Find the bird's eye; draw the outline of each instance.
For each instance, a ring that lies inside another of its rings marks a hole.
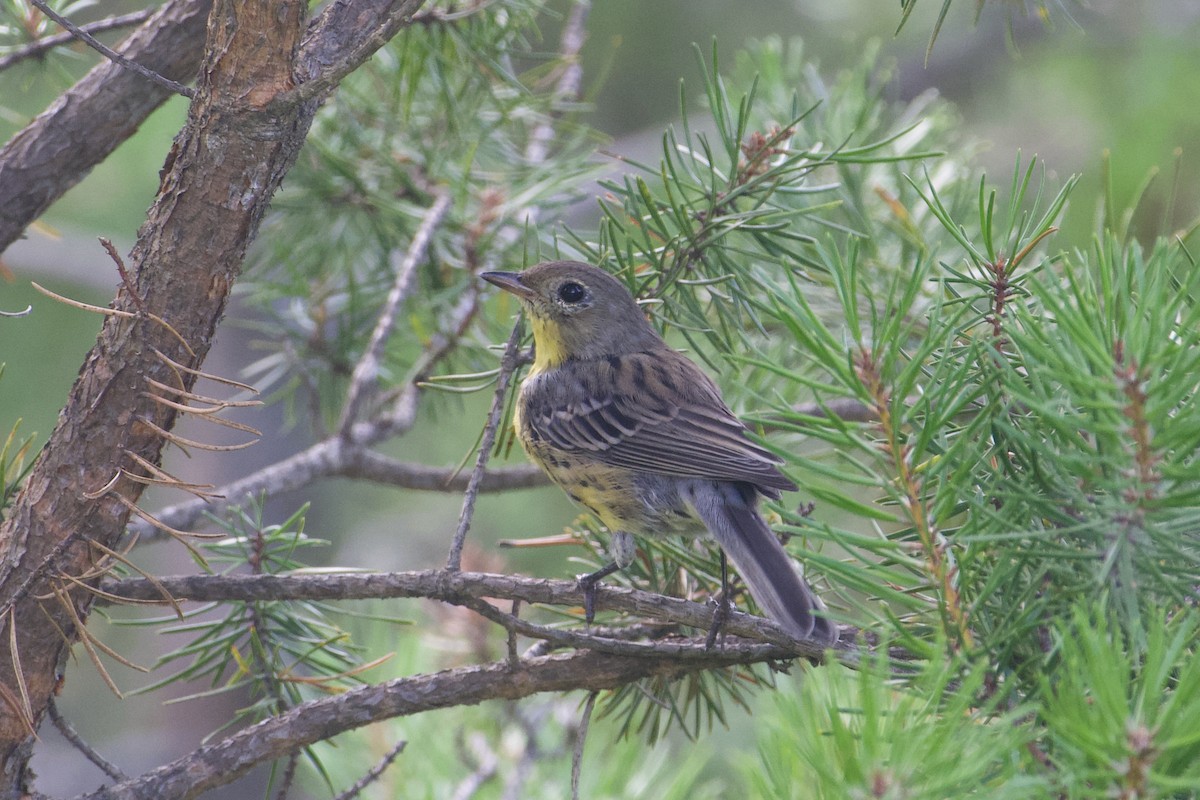
[[[580,302],[586,297],[586,289],[581,283],[573,282],[567,282],[560,286],[557,293],[560,300],[569,304],[575,304]]]

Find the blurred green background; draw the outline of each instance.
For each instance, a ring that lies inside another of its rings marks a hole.
[[[1020,4],[988,3],[974,24],[975,3],[955,3],[926,62],[928,39],[940,3],[922,3],[898,35],[899,5],[863,1],[825,4],[760,0],[750,13],[737,13],[725,2],[609,0],[592,8],[583,58],[591,125],[612,137],[609,151],[655,161],[663,129],[678,117],[681,80],[693,102],[700,86],[694,43],[709,57],[714,39],[723,62],[732,64],[737,48],[747,40],[772,35],[801,38],[815,68],[828,77],[856,64],[871,39],[881,39],[880,63],[896,68],[885,92],[899,102],[935,90],[958,105],[967,139],[978,142],[977,160],[991,174],[1004,177],[1018,154],[1040,156],[1054,184],[1077,172],[1083,174],[1059,241],[1085,246],[1093,226],[1105,152],[1111,152],[1112,185],[1119,204],[1132,198],[1150,174],[1159,171],[1136,220],[1158,221],[1166,204],[1174,203],[1174,225],[1187,225],[1196,213],[1200,168],[1191,146],[1200,136],[1200,49],[1195,46],[1200,10],[1191,2],[1107,3],[1085,12],[1073,4],[1053,8],[1050,21],[1020,15]],[[35,306],[30,317],[0,322],[0,360],[8,364],[0,385],[0,428],[22,419],[21,430],[44,442],[99,323],[98,317],[48,301],[29,286],[32,280],[84,301],[106,304],[117,285],[115,271],[94,237],[106,236],[127,252],[154,193],[162,160],[187,111],[178,97],[154,114],[138,133],[52,208],[41,223],[1,258],[0,311]],[[64,57],[22,63],[0,75],[0,138],[6,139],[95,62],[89,53],[75,47]],[[245,349],[242,328],[224,325],[211,364],[225,374],[234,374],[255,355]],[[359,509],[379,508],[387,527],[395,511],[395,492],[342,484],[336,493]],[[472,445],[473,427],[460,439],[406,444],[432,463],[456,463]],[[101,2],[83,12],[96,17],[136,9],[135,4]],[[551,491],[544,496],[558,523],[571,519],[572,509]],[[456,500],[423,495],[419,505],[440,517]],[[573,216],[584,230],[595,225],[595,205],[585,202]],[[332,506],[317,504],[313,522],[332,522],[342,516]],[[546,49],[556,44],[558,20],[547,14],[543,35]],[[1143,238],[1162,233],[1147,221]],[[440,543],[426,552],[433,564]]]
[[[1165,232],[1157,227],[1166,210],[1174,228],[1190,224],[1200,207],[1200,172],[1196,152],[1200,132],[1200,5],[1191,0],[1052,4],[1049,18],[1022,15],[1022,2],[987,2],[975,22],[976,4],[962,0],[953,6],[926,61],[926,50],[940,2],[924,0],[899,34],[900,3],[860,0],[824,4],[765,0],[750,4],[698,0],[606,0],[591,9],[583,61],[592,126],[613,138],[607,151],[654,162],[664,129],[679,113],[680,80],[693,100],[701,85],[693,43],[709,57],[714,39],[725,64],[748,38],[801,37],[816,70],[829,77],[856,64],[870,41],[881,40],[880,63],[896,68],[885,93],[900,102],[934,90],[958,105],[965,138],[977,142],[977,161],[991,175],[1008,176],[1017,154],[1040,156],[1054,187],[1073,174],[1083,174],[1057,246],[1085,246],[1093,229],[1106,154],[1110,154],[1111,183],[1118,206],[1130,201],[1157,170],[1133,225],[1144,240]],[[158,170],[187,109],[178,97],[152,116],[137,134],[54,207],[26,238],[0,257],[0,311],[35,306],[32,316],[0,320],[0,361],[8,365],[0,386],[0,432],[21,418],[21,431],[44,443],[100,322],[97,316],[52,302],[30,288],[30,280],[83,301],[106,305],[115,289],[117,274],[95,238],[105,235],[127,253],[157,186]],[[336,480],[292,498],[274,499],[281,514],[312,498],[308,532],[333,541],[327,562],[391,570],[440,567],[461,500],[455,495],[416,494]],[[496,539],[511,535],[517,520],[528,535],[552,535],[577,513],[556,489],[481,498],[472,537],[474,566],[564,577],[579,571],[560,550],[513,553],[495,548]],[[62,702],[77,707],[100,703],[104,711],[74,719],[87,737],[106,738],[115,727],[127,733],[108,754],[133,771],[187,750],[194,742],[163,740],[176,712],[162,709],[156,696],[116,703],[87,667],[74,670]],[[73,47],[66,56],[21,64],[0,74],[0,140],[6,140],[95,62],[91,54]],[[223,482],[271,461],[307,441],[306,431],[284,428],[276,411],[252,418],[268,435],[243,457],[198,458],[179,470],[190,479]],[[489,398],[476,395],[461,403],[462,424],[408,437],[391,453],[440,465],[453,465],[470,453]],[[243,328],[226,323],[207,368],[230,377],[258,356],[247,348]],[[146,549],[143,562],[150,569],[173,573],[191,568],[179,549],[161,545]],[[733,717],[734,730],[700,746],[720,750],[723,742],[745,744],[748,717]],[[99,635],[119,650],[130,651],[138,633],[99,625]],[[100,2],[81,11],[81,20],[134,10],[137,4]],[[96,774],[49,775],[45,791],[95,782]],[[584,203],[574,214],[580,228],[593,227],[596,206]],[[194,739],[217,726],[220,713],[195,721]],[[558,21],[548,18],[543,31],[545,49],[555,47]],[[141,685],[142,678],[118,672],[123,686]],[[144,662],[171,643],[162,643],[135,658]],[[399,604],[398,615],[420,613],[416,606]],[[246,796],[244,786],[223,796]]]
[[[933,89],[956,103],[965,133],[979,143],[978,161],[993,175],[1007,175],[1017,153],[1039,156],[1053,177],[1083,174],[1064,229],[1071,243],[1086,244],[1096,211],[1089,200],[1097,195],[1105,152],[1111,152],[1114,193],[1118,201],[1131,199],[1153,170],[1159,171],[1136,220],[1158,220],[1165,205],[1173,203],[1173,223],[1186,226],[1196,214],[1200,169],[1193,147],[1200,136],[1200,50],[1194,45],[1200,28],[1200,6],[1187,0],[1090,3],[1091,10],[1054,4],[1048,21],[1020,15],[1021,3],[986,3],[975,23],[975,3],[954,3],[926,63],[926,47],[940,3],[925,0],[898,34],[899,4],[857,0],[828,4],[759,0],[748,13],[718,0],[609,0],[592,8],[583,59],[592,126],[612,136],[611,152],[654,159],[664,126],[677,119],[681,79],[695,92],[700,84],[693,42],[708,56],[714,39],[726,64],[745,40],[768,36],[801,37],[815,68],[829,77],[856,63],[870,39],[882,39],[881,64],[895,64],[895,78],[885,91],[899,101]],[[0,359],[8,363],[8,377],[0,386],[0,421],[24,418],[23,429],[45,439],[89,342],[85,331],[97,329],[99,321],[41,298],[28,287],[31,279],[103,304],[111,297],[117,276],[94,238],[105,235],[127,252],[156,188],[159,167],[187,109],[178,97],[154,114],[138,133],[55,205],[28,237],[1,256],[0,311],[36,305],[33,316],[0,326]],[[0,140],[6,140],[95,61],[77,46],[65,57],[21,63],[0,74]],[[134,3],[98,2],[83,11],[80,18],[105,16],[138,8]],[[556,20],[547,18],[543,33],[547,49],[556,43]],[[592,206],[577,215],[583,228],[595,221]],[[40,357],[34,362],[18,356],[36,345]],[[224,347],[237,332],[227,325],[220,338]],[[1143,237],[1162,233],[1146,221]]]

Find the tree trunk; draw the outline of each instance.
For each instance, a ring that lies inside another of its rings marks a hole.
[[[209,19],[203,69],[187,123],[168,155],[159,191],[129,259],[137,299],[126,286],[119,291],[112,308],[127,314],[108,316],[74,386],[57,426],[0,530],[0,612],[4,626],[0,640],[0,785],[6,798],[24,792],[25,768],[35,731],[61,678],[61,666],[91,605],[92,594],[66,579],[68,575],[94,585],[96,563],[119,541],[144,485],[126,476],[146,474],[133,456],[158,464],[165,439],[158,429],[170,430],[176,413],[147,396],[155,392],[177,402],[181,396],[155,389],[149,380],[188,391],[208,351],[245,253],[272,196],[295,159],[320,100],[292,92],[308,9],[304,0],[216,0]]]

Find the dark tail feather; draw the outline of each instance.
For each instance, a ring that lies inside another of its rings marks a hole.
[[[824,607],[798,573],[778,540],[757,511],[754,490],[748,487],[749,500],[737,484],[699,482],[688,498],[696,512],[745,580],[753,597],[769,616],[796,637],[831,644],[837,641],[837,627],[830,619],[813,614]]]

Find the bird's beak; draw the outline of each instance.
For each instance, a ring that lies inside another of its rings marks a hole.
[[[520,273],[496,271],[479,273],[481,278],[515,295],[519,298],[532,301],[536,293],[522,281]]]

